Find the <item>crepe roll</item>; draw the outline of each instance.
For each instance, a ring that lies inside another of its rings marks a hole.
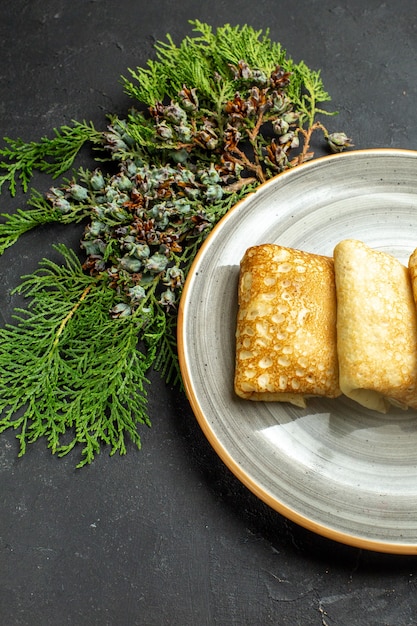
[[[334,255],[337,303],[337,345],[339,361],[340,387],[344,394],[367,408],[386,413],[390,405],[417,408],[417,318],[409,271],[399,260],[389,254],[372,249],[360,241],[350,239],[339,242],[334,250]]]
[[[411,282],[414,300],[417,307],[417,248],[410,256],[408,264]]]
[[[336,347],[336,310],[334,264],[331,258],[273,244],[265,244],[249,248],[241,261],[238,290],[238,311],[236,331],[235,393],[242,398],[254,400],[289,402],[297,406],[306,407],[306,398],[313,396],[337,397],[340,393],[338,381],[338,363]]]

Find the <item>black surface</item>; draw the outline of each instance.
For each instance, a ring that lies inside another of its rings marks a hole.
[[[0,623],[6,625],[155,625],[202,626],[206,625],[399,626],[417,624],[417,559],[373,553],[333,543],[294,525],[269,509],[244,488],[223,465],[204,438],[185,398],[153,376],[150,404],[153,428],[145,433],[142,452],[131,449],[125,458],[102,453],[91,466],[75,471],[73,458],[55,459],[41,442],[30,447],[25,457],[16,459],[17,445],[12,432],[0,435]],[[170,33],[177,42],[191,32],[188,20],[197,18],[213,25],[248,23],[256,28],[270,28],[271,38],[282,43],[292,57],[320,70],[339,116],[327,123],[334,130],[346,130],[358,148],[383,147],[417,148],[417,8],[414,0],[400,0],[394,3],[357,0],[265,0],[238,2],[99,0],[2,0],[0,4],[0,135],[36,140],[72,119],[92,121],[104,129],[106,112],[125,114],[130,103],[118,78],[153,56],[153,43]],[[17,302],[10,293],[22,274],[32,271],[43,256],[52,258],[51,243],[64,242],[77,248],[80,231],[77,227],[49,227],[30,233],[0,259],[0,313],[7,320]],[[21,200],[2,195],[1,212],[15,210]],[[40,177],[36,182],[37,189],[49,186],[50,180]]]

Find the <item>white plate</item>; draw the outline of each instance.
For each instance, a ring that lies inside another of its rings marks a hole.
[[[239,263],[248,246],[270,242],[331,256],[336,242],[346,238],[360,239],[376,249],[387,251],[406,263],[410,254],[417,246],[417,152],[382,149],[350,152],[314,160],[284,173],[266,183],[231,210],[215,228],[199,252],[188,277],[180,306],[178,341],[181,369],[189,400],[202,429],[216,452],[243,484],[274,509],[299,524],[317,533],[350,545],[384,552],[417,554],[417,412],[396,410],[387,415],[372,413],[345,399],[310,399],[308,409],[299,409],[288,404],[251,402],[237,398],[233,391],[235,332]]]

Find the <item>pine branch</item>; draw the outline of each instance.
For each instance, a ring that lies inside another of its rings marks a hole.
[[[154,369],[159,372],[164,381],[175,386],[182,385],[178,356],[176,339],[177,325],[177,321],[175,315],[171,314],[170,316],[166,316],[164,327],[164,331],[161,335],[158,342],[154,365]]]
[[[286,65],[289,61],[285,51],[279,43],[270,41],[269,30],[264,31],[260,30],[256,31],[248,25],[238,26],[233,27],[228,24],[217,29],[215,37],[213,37],[211,46],[214,63],[217,67],[223,67],[231,64],[238,65],[239,61],[244,60],[250,67],[261,69],[267,74],[271,72],[276,65],[282,65],[287,69]],[[208,32],[206,26],[197,20],[193,22],[195,31],[204,33]]]
[[[37,142],[25,142],[21,139],[12,139],[5,136],[6,147],[0,149],[0,158],[4,159],[0,163],[0,191],[6,183],[12,196],[16,194],[18,181],[20,181],[23,191],[27,192],[34,170],[44,172],[56,178],[70,169],[79,151],[87,141],[97,144],[102,144],[102,134],[96,131],[92,123],[80,122],[75,121],[72,126],[64,125],[58,129],[54,129],[55,136],[51,138],[44,136]]]
[[[17,241],[21,235],[31,230],[40,225],[51,223],[64,223],[79,222],[85,217],[87,213],[81,206],[73,207],[66,213],[64,213],[54,206],[42,195],[35,190],[31,190],[31,194],[27,202],[25,209],[18,208],[15,213],[10,214],[2,213],[0,216],[4,221],[0,224],[0,255]]]
[[[162,101],[166,92],[167,76],[161,69],[161,64],[150,59],[146,68],[138,67],[135,70],[129,69],[130,76],[137,82],[133,83],[127,78],[122,76],[122,81],[124,85],[125,91],[130,97],[149,106],[153,105],[158,101]]]
[[[344,133],[330,133],[315,117],[330,114],[319,106],[331,98],[324,89],[320,73],[292,60],[278,43],[271,42],[268,32],[228,25],[215,30],[195,19],[194,34],[176,45],[170,36],[155,46],[157,58],[144,67],[130,70],[131,80],[123,78],[125,91],[139,102],[138,110],[130,110],[125,120],[112,115],[106,132],[97,132],[92,124],[78,123],[58,129],[51,140],[44,136],[39,142],[5,139],[7,147],[0,151],[0,189],[5,184],[14,196],[19,180],[25,192],[36,169],[55,178],[68,171],[85,141],[106,149],[118,167],[117,173],[81,169],[59,187],[52,187],[45,197],[32,191],[27,208],[0,217],[0,254],[30,228],[50,222],[69,223],[87,219],[80,245],[87,258],[82,265],[74,252],[57,245],[65,261],[62,266],[44,258],[37,272],[25,277],[16,291],[29,299],[29,308],[15,310],[14,323],[0,330],[0,432],[13,427],[23,455],[28,444],[45,437],[51,451],[61,457],[76,449],[81,453],[80,467],[91,462],[104,444],[113,453],[125,454],[129,440],[138,448],[142,445],[138,427],[151,425],[147,407],[148,369],[155,368],[168,383],[181,384],[176,342],[176,312],[186,276],[203,241],[226,212],[267,178],[312,158],[310,140],[313,132],[320,131],[332,151],[340,151],[352,144]]]
[[[139,449],[141,442],[137,425],[150,425],[147,409],[146,393],[147,381],[146,374],[153,360],[138,349],[138,333],[149,320],[138,315],[117,320],[110,319],[108,312],[114,302],[114,294],[104,283],[86,276],[75,254],[63,246],[57,246],[65,260],[65,265],[60,266],[48,260],[43,261],[38,271],[24,279],[17,291],[31,298],[30,308],[16,310],[15,323],[0,330],[0,367],[2,374],[0,381],[0,433],[9,428],[15,429],[20,443],[20,455],[25,453],[27,445],[42,437],[46,439],[51,452],[63,456],[77,446],[82,448],[79,467],[91,462],[103,443],[111,447],[111,453],[126,454],[126,442],[129,438]]]
[[[307,67],[305,63],[302,61],[292,67],[292,78],[288,90],[289,95],[300,114],[300,126],[313,126],[317,115],[320,114],[329,116],[336,115],[338,112],[327,111],[319,107],[320,104],[331,100],[330,96],[324,87],[320,71],[314,71]]]

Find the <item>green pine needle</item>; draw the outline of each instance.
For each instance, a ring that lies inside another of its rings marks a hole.
[[[0,225],[0,255],[17,241],[21,235],[40,225],[50,223],[68,223],[81,221],[88,213],[84,207],[77,206],[67,213],[63,213],[52,206],[43,195],[35,190],[31,190],[30,198],[27,201],[25,209],[17,209],[15,213],[9,214],[4,213],[0,215],[3,221]]]
[[[31,298],[31,305],[27,310],[16,310],[15,323],[0,330],[0,412],[3,416],[0,425],[0,433],[9,427],[15,429],[20,443],[20,455],[24,454],[28,443],[32,443],[42,437],[46,439],[51,452],[61,456],[66,454],[78,444],[82,445],[79,467],[91,462],[104,444],[110,447],[112,453],[126,454],[128,438],[140,449],[141,443],[137,425],[150,425],[147,409],[147,374],[152,360],[138,345],[138,335],[145,321],[139,316],[113,320],[108,315],[113,299],[113,294],[104,283],[86,276],[75,254],[63,246],[56,246],[65,258],[65,265],[60,266],[48,260],[43,261],[39,270],[26,278],[17,290]],[[152,340],[148,347],[153,351]]]
[[[201,35],[185,37],[179,45],[175,44],[171,36],[167,34],[167,41],[156,43],[157,61],[149,61],[146,68],[139,67],[129,71],[137,83],[124,79],[125,89],[129,95],[151,106],[167,97],[175,99],[183,85],[192,86],[211,103],[216,99],[218,86],[212,78],[217,73],[223,77],[228,88],[223,84],[222,98],[227,99],[233,97],[235,87],[231,78],[229,64],[237,65],[242,58],[252,67],[261,68],[268,74],[278,64],[282,64],[285,69],[292,67],[292,62],[288,59],[280,44],[271,42],[267,30],[265,34],[246,25],[242,27],[226,25],[213,32],[211,27],[197,20],[189,22],[194,26],[194,32]]]
[[[82,123],[74,121],[72,126],[64,125],[59,129],[54,129],[54,138],[44,136],[37,142],[25,142],[21,139],[3,138],[8,146],[0,149],[0,171],[5,170],[0,175],[0,191],[4,185],[8,185],[10,193],[14,196],[17,190],[17,184],[20,180],[23,191],[28,191],[30,181],[35,170],[47,173],[55,179],[71,168],[76,157],[83,145],[88,141],[96,144],[101,142],[102,134],[96,131],[92,123]]]

